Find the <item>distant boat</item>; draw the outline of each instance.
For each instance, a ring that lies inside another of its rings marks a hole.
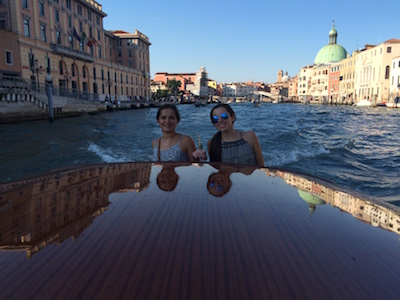
[[[253,105],[258,107],[261,106],[261,101],[259,100],[253,100],[252,103]]]
[[[199,100],[195,101],[195,106],[197,107],[204,106],[205,106],[209,103],[205,100]]]
[[[365,99],[362,100],[356,103],[356,106],[363,107],[371,107],[375,105],[369,100]]]
[[[386,103],[386,107],[391,108],[400,108],[400,105],[397,103],[389,102],[391,103]]]
[[[400,108],[400,97],[396,97],[394,100],[394,102],[390,102],[386,103],[386,107],[393,108]]]

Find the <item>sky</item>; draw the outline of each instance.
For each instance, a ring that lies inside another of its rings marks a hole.
[[[279,69],[293,78],[303,66],[312,65],[319,50],[329,42],[329,32],[332,28],[333,20],[338,34],[337,43],[344,47],[349,54],[358,49],[364,48],[366,44],[378,44],[393,38],[400,39],[400,0],[363,0],[346,1],[340,0],[329,2],[311,0],[305,1],[229,0],[204,0],[200,1],[182,0],[98,0],[107,16],[104,20],[104,29],[109,30],[119,29],[133,33],[137,30],[148,36],[150,43],[150,72],[153,79],[156,72],[179,73],[196,73],[203,66],[208,72],[208,78],[221,83],[251,81],[273,83],[277,81],[277,76]]]

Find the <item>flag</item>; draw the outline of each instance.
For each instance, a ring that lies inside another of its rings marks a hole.
[[[76,31],[74,27],[73,32],[73,34],[76,40],[79,40],[77,41],[81,42],[81,38],[80,37]]]
[[[89,36],[88,38],[84,32],[82,32],[81,42],[85,45],[87,45],[89,41]]]
[[[97,42],[92,36],[89,40],[89,41],[87,45],[88,47],[92,47],[93,45],[97,44]]]

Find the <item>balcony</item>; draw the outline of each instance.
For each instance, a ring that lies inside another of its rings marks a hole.
[[[92,62],[94,61],[94,57],[90,54],[73,49],[69,47],[62,46],[62,45],[52,43],[51,46],[52,51],[56,54],[62,55],[80,60],[88,62]]]

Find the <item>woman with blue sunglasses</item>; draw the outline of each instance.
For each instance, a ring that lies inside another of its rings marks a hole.
[[[218,131],[208,143],[208,150],[210,158],[210,161],[223,162],[235,164],[240,164],[255,165],[264,167],[265,165],[260,144],[257,135],[252,131],[239,131],[233,128],[233,124],[236,120],[235,114],[232,108],[227,104],[221,103],[212,108],[210,115],[211,121],[218,130]]]

